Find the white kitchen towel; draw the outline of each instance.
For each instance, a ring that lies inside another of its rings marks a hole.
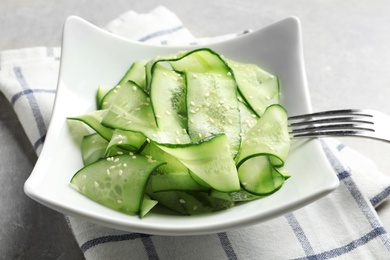
[[[253,226],[237,230],[208,235],[179,237],[159,236],[125,232],[104,227],[71,217],[66,218],[75,237],[87,259],[198,259],[326,259],[332,258],[349,259],[390,259],[390,237],[382,225],[374,208],[390,195],[390,178],[380,172],[370,160],[357,152],[332,139],[321,142],[328,159],[340,181],[340,186],[335,191],[323,198],[303,208],[272,220]],[[50,120],[51,110],[55,96],[60,57],[60,47],[34,47],[26,49],[5,51],[0,53],[0,89],[11,103],[38,155],[41,150]],[[129,11],[107,25],[106,29],[114,33],[130,39],[156,44],[195,44],[223,40],[230,37],[239,37],[240,33],[209,38],[196,38],[183,26],[179,18],[166,8],[160,6],[148,13],[140,14],[133,11]]]

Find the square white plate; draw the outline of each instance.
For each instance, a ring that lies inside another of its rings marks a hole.
[[[110,85],[114,86],[134,61],[193,48],[200,46],[181,47],[153,46],[127,40],[107,32],[77,17],[72,16],[65,22],[60,72],[54,110],[44,146],[35,168],[24,186],[26,194],[35,200],[59,212],[81,218],[106,226],[122,230],[152,234],[169,235],[189,235],[214,233],[238,228],[268,220],[304,206],[320,198],[337,188],[339,182],[324,154],[318,140],[293,140],[291,151],[284,167],[292,176],[278,192],[266,198],[242,204],[228,210],[195,216],[177,216],[159,210],[153,211],[142,219],[117,212],[93,202],[70,187],[69,182],[74,173],[82,167],[80,148],[74,141],[66,122],[66,117],[84,114],[95,109],[95,95],[98,85]],[[279,77],[281,84],[281,101],[290,115],[311,112],[311,107],[305,73],[302,49],[300,24],[298,18],[288,18],[265,28],[231,40],[208,45],[211,48],[229,58],[242,62],[255,63]]]

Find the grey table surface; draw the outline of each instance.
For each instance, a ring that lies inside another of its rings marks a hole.
[[[175,0],[149,1],[121,0],[76,0],[58,1],[0,0],[0,51],[37,46],[60,46],[62,27],[65,18],[70,15],[78,15],[99,26],[103,26],[108,22],[130,9],[140,12],[146,12],[159,5],[164,5],[177,14],[188,28],[197,36],[211,36],[234,32],[249,28],[257,29],[290,16],[298,16],[302,25],[304,51],[307,75],[314,111],[339,108],[370,108],[380,110],[390,114],[390,33],[390,1],[381,0],[363,1],[313,0],[309,1],[301,0],[293,1],[271,0],[262,1],[252,0],[241,1],[235,0],[199,0],[192,2]],[[37,158],[11,106],[2,94],[0,95],[0,258],[7,259],[82,259],[83,256],[68,227],[63,215],[36,203],[24,194],[23,185],[32,170]],[[384,173],[390,175],[390,145],[369,140],[345,139],[340,140],[372,159]],[[385,226],[390,230],[390,201],[379,206],[378,212]]]

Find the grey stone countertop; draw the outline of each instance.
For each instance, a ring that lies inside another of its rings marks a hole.
[[[314,111],[341,108],[370,108],[380,110],[390,114],[390,1],[378,0],[367,1],[305,0],[290,1],[274,0],[257,1],[219,0],[213,1],[199,0],[195,2],[173,0],[151,1],[117,0],[109,1],[97,0],[37,1],[19,0],[2,0],[0,4],[0,51],[37,46],[60,46],[63,22],[68,15],[77,15],[99,26],[103,26],[108,22],[130,9],[140,12],[147,12],[158,5],[164,5],[178,15],[185,25],[197,36],[212,36],[239,31],[246,29],[257,29],[287,17],[294,16],[299,18],[302,26],[305,62],[312,103]],[[83,256],[68,227],[63,215],[37,203],[23,193],[23,184],[31,172],[37,158],[11,106],[4,96],[0,95],[0,258],[7,259],[82,259]],[[390,145],[369,140],[346,138],[340,140],[374,161],[383,173],[390,175]],[[378,207],[378,213],[389,231],[390,225],[390,200]]]

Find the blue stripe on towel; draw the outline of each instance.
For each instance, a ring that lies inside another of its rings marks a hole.
[[[382,201],[390,195],[390,186],[388,187],[381,192],[375,196],[370,200],[371,204],[375,207]]]
[[[150,39],[158,37],[163,35],[170,34],[179,30],[183,28],[183,26],[181,25],[179,26],[163,30],[158,31],[147,35],[139,39],[138,40],[138,41],[143,42],[150,40]]]
[[[29,104],[37,126],[40,136],[39,140],[35,141],[34,148],[36,149],[43,143],[42,139],[44,139],[46,134],[47,130],[39,105],[34,95],[26,95]],[[19,83],[23,90],[28,90],[29,88],[27,83],[23,75],[22,71],[20,67],[17,66],[13,68],[14,73]]]
[[[357,248],[366,244],[377,237],[386,233],[385,229],[383,227],[379,227],[374,229],[365,235],[341,247],[335,248],[331,250],[325,251],[318,254],[312,255],[308,255],[307,257],[294,259],[296,260],[311,259],[321,259],[321,260],[333,258],[343,255]]]
[[[229,239],[226,233],[224,232],[222,233],[218,233],[218,236],[222,246],[229,260],[236,260],[237,258],[237,257],[231,244]]]
[[[22,97],[23,96],[36,93],[46,93],[55,94],[56,92],[56,90],[46,89],[25,89],[21,91],[12,96],[11,100],[11,104],[14,105],[18,99]]]
[[[147,253],[148,257],[149,260],[158,260],[159,258],[152,240],[152,236],[150,235],[141,235],[141,239]]]
[[[295,217],[293,213],[288,213],[284,215],[287,220],[294,233],[302,247],[306,255],[313,255],[314,253],[314,251],[310,243],[301,226]],[[315,258],[310,258],[313,259],[317,259]]]
[[[91,248],[98,245],[113,242],[125,241],[130,240],[141,239],[150,260],[151,259],[158,259],[158,256],[156,251],[152,240],[151,239],[152,235],[137,233],[127,233],[129,234],[118,235],[114,235],[104,236],[93,239],[90,240],[81,245],[80,247],[83,253],[84,253]]]

